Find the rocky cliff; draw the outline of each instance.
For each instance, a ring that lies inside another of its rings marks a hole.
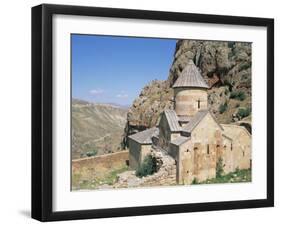
[[[251,43],[207,41],[185,40],[179,40],[176,45],[174,54],[174,58],[166,81],[153,81],[143,88],[138,98],[134,101],[127,114],[127,121],[124,133],[123,144],[125,147],[127,143],[127,136],[134,133],[156,125],[160,114],[165,109],[171,109],[173,106],[173,93],[172,86],[189,60],[192,59],[200,71],[203,77],[209,85],[208,95],[209,108],[216,116],[220,123],[230,123],[234,122],[239,124],[241,120],[250,131],[251,107]]]

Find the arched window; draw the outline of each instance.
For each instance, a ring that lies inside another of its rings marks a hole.
[[[200,109],[200,100],[196,101],[198,102],[198,109]]]
[[[209,144],[207,144],[207,154],[211,153],[210,152],[209,148]]]
[[[189,152],[189,149],[187,149],[186,152]]]
[[[233,149],[233,144],[231,142],[231,152]]]

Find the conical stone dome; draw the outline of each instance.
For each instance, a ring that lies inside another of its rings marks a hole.
[[[192,60],[189,60],[188,64],[186,66],[176,81],[173,86],[173,88],[184,87],[195,87],[204,88],[208,89],[209,87],[204,80],[197,68]]]

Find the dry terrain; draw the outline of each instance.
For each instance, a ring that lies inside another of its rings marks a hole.
[[[121,150],[120,147],[121,139],[126,121],[126,117],[127,109],[117,106],[110,104],[95,104],[84,101],[73,99],[72,104],[72,159],[75,159],[83,157],[99,155],[103,154],[116,152]]]

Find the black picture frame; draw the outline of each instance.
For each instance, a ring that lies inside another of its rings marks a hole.
[[[266,18],[243,17],[214,15],[195,14],[171,12],[151,11],[124,9],[58,5],[43,4],[32,8],[32,218],[43,221],[71,220],[75,219],[98,218],[130,216],[140,215],[161,214],[202,211],[221,210],[250,208],[265,207],[270,207],[274,206],[274,20]],[[52,209],[52,112],[52,18],[56,14],[121,18],[187,22],[221,24],[226,25],[242,25],[263,27],[267,27],[267,140],[267,198],[254,200],[217,202],[186,204],[177,204],[153,206],[85,210],[79,210],[55,212]]]

